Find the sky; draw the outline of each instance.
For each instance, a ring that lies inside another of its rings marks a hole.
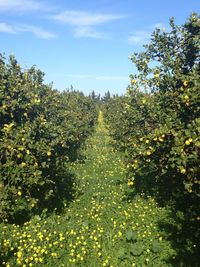
[[[72,85],[74,89],[82,91],[88,95],[93,90],[98,94],[102,95],[108,90],[113,94],[124,94],[130,82],[129,75],[136,73],[136,68],[128,57],[135,52],[139,52],[143,49],[142,45],[149,42],[150,35],[156,27],[169,29],[169,17],[175,17],[175,22],[180,25],[184,23],[192,12],[199,12],[200,4],[199,0],[169,0],[165,1],[157,0],[72,0],[0,0],[0,53],[5,53],[6,59],[11,54],[15,55],[22,68],[25,69],[34,65],[45,73],[44,82],[48,84],[53,82],[53,87],[61,91],[68,88]]]

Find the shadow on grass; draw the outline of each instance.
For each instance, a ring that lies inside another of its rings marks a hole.
[[[179,209],[175,207],[171,209],[171,211],[166,219],[161,221],[158,221],[158,225],[160,229],[164,232],[167,238],[170,242],[173,248],[176,252],[176,256],[172,259],[171,258],[169,262],[171,266],[192,267],[199,267],[200,258],[199,243],[200,234],[198,222],[195,217],[192,217],[191,212],[186,210],[187,207],[186,204],[184,209]],[[190,208],[188,205],[188,209]]]
[[[51,174],[56,176],[56,184],[48,184],[50,185],[45,184],[44,187],[40,187],[39,192],[37,186],[33,192],[34,196],[39,200],[37,204],[37,208],[31,212],[27,209],[23,209],[16,211],[10,219],[8,223],[14,223],[20,225],[24,224],[25,222],[30,220],[33,216],[38,215],[42,217],[47,217],[53,213],[51,212],[55,212],[58,214],[62,213],[63,209],[67,207],[74,198],[75,190],[74,186],[75,178],[75,174],[68,171],[63,172],[63,169],[61,173],[57,172]],[[49,192],[49,194],[46,193]]]
[[[166,238],[171,244],[176,253],[176,256],[168,260],[169,266],[179,267],[196,267],[200,266],[200,216],[199,218],[200,211],[200,207],[199,198],[193,194],[187,193],[184,188],[181,188],[181,185],[174,184],[173,177],[162,177],[164,182],[160,183],[155,183],[155,176],[152,175],[152,178],[150,175],[147,177],[140,177],[136,178],[137,184],[136,188],[127,192],[127,200],[129,200],[137,198],[138,194],[144,193],[143,196],[152,196],[157,202],[161,207],[165,207],[168,211],[166,218],[158,221],[158,225],[160,229],[164,234]],[[179,191],[174,189],[179,188]]]

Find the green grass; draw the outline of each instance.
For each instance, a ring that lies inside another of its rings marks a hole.
[[[99,121],[94,134],[88,139],[83,151],[84,157],[84,161],[71,165],[70,169],[74,174],[76,178],[74,200],[59,214],[55,212],[49,216],[36,216],[30,221],[21,226],[2,224],[0,236],[1,248],[1,258],[3,266],[21,266],[25,267],[30,266],[84,266],[89,267],[108,266],[112,267],[145,266],[172,266],[171,262],[175,256],[175,252],[167,238],[164,231],[160,226],[161,222],[168,219],[169,213],[167,209],[159,207],[152,197],[142,195],[134,195],[133,193],[131,198],[126,197],[134,190],[134,185],[126,180],[126,169],[123,162],[123,156],[112,148],[108,129],[104,125],[102,114],[100,112]]]

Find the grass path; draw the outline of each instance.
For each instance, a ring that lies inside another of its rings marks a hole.
[[[97,126],[94,134],[88,140],[84,150],[85,159],[84,163],[77,163],[71,166],[71,171],[75,173],[76,178],[76,182],[75,186],[76,190],[74,201],[59,215],[53,213],[50,217],[44,218],[36,217],[22,227],[12,226],[5,226],[3,234],[4,250],[3,261],[5,266],[9,267],[16,266],[52,266],[56,267],[65,266],[81,266],[89,267],[108,266],[113,267],[146,266],[171,266],[170,261],[174,254],[169,242],[165,238],[164,234],[160,226],[160,222],[166,220],[168,215],[166,210],[159,208],[153,199],[142,195],[133,197],[133,199],[127,199],[127,194],[132,190],[130,181],[127,186],[125,168],[121,154],[113,150],[109,133],[103,122],[103,115],[100,113]]]

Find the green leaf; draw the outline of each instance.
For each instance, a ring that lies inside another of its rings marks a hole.
[[[153,241],[151,250],[155,253],[159,253],[161,250],[160,242],[158,241]]]
[[[196,147],[200,148],[200,141],[197,141],[195,144]]]
[[[144,249],[143,243],[142,242],[138,242],[134,244],[132,244],[130,245],[129,250],[131,254],[135,256],[139,256],[143,253]]]
[[[131,230],[128,230],[126,233],[126,239],[129,241],[136,241],[137,240],[137,236],[136,233]]]
[[[125,259],[125,248],[122,247],[118,249],[120,250],[117,251],[117,258],[123,259],[124,257]]]

